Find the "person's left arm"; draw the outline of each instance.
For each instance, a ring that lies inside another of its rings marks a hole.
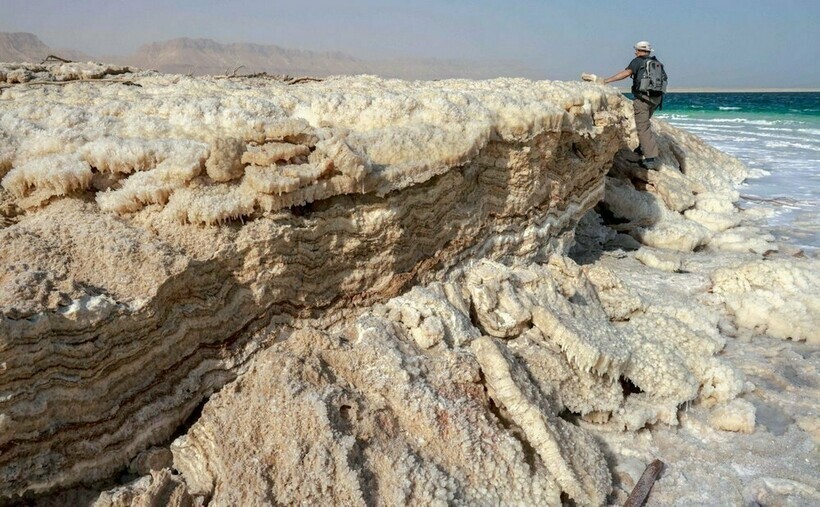
[[[604,80],[604,84],[609,84],[607,83],[619,81],[632,76],[632,70],[628,68]]]

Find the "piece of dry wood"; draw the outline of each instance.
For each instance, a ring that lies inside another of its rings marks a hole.
[[[236,74],[236,71],[243,67],[240,66],[231,73],[227,73],[223,75],[212,76],[215,79],[237,79],[262,78],[282,82],[288,85],[298,84],[308,82],[320,82],[324,79],[307,76],[299,77],[294,77],[287,75],[271,75],[264,72],[243,75],[241,74]]]
[[[244,65],[239,65],[241,66],[236,67],[229,75],[226,70],[226,75],[229,77],[237,77],[237,72],[241,69],[245,67]]]
[[[306,77],[301,77],[299,78],[294,78],[289,81],[286,81],[289,85],[307,82],[321,82],[324,80],[320,78]]]
[[[623,507],[642,507],[645,503],[651,489],[666,465],[661,461],[656,459],[648,465],[640,478],[625,502]]]
[[[79,79],[60,81],[31,81],[19,83],[0,83],[0,88],[9,88],[18,86],[35,85],[53,85],[60,86],[75,83],[117,83],[125,85],[136,86],[140,87],[143,86],[128,79],[115,79],[95,78],[93,79]]]
[[[45,58],[44,58],[41,64],[43,64],[49,61],[57,61],[65,63],[72,63],[72,61],[67,59],[65,59],[55,55],[49,55]]]

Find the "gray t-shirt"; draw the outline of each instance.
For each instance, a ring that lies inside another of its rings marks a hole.
[[[640,56],[634,58],[629,64],[626,68],[632,71],[632,78],[633,82],[631,90],[633,94],[637,94],[639,89],[640,83],[640,78],[639,73],[644,67],[646,59],[655,59],[655,56]]]

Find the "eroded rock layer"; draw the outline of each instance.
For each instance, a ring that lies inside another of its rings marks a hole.
[[[593,86],[523,81],[411,83],[364,78],[344,78],[293,86],[267,81],[196,80],[145,73],[129,75],[129,82],[15,86],[2,90],[0,124],[5,142],[2,244],[4,275],[0,283],[3,369],[0,373],[0,489],[8,496],[103,478],[123,467],[141,450],[168,439],[200,402],[232,378],[247,358],[276,338],[277,326],[310,318],[322,328],[358,312],[354,308],[395,297],[413,284],[433,281],[468,258],[533,258],[560,245],[580,217],[602,197],[604,172],[627,136],[628,112],[620,95]],[[546,478],[539,494],[556,496],[559,490]]]

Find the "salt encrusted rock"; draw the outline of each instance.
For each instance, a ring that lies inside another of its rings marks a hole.
[[[711,240],[712,235],[710,231],[699,224],[685,219],[681,214],[669,210],[660,198],[650,193],[639,191],[628,181],[608,177],[605,202],[608,208],[616,217],[629,220],[618,228],[629,232],[632,236],[643,244],[651,247],[684,251],[690,251],[706,244]]]
[[[131,483],[102,493],[91,506],[96,507],[113,507],[146,506],[191,507],[198,505],[203,505],[202,498],[198,498],[189,494],[185,484],[178,475],[166,468],[159,470],[153,470],[147,475]]]
[[[709,424],[713,427],[720,430],[748,433],[753,433],[755,426],[755,407],[747,401],[740,399],[735,399],[726,404],[713,409],[709,416]]]
[[[747,262],[735,267],[729,267],[718,270],[712,277],[714,292],[722,296],[737,325],[756,332],[784,339],[806,340],[812,343],[820,343],[820,295],[817,290],[820,285],[820,262],[816,259],[779,258]]]
[[[658,137],[663,163],[659,171],[649,171],[640,167],[630,152],[622,150],[615,159],[612,172],[607,180],[605,207],[617,218],[626,222],[616,226],[618,230],[627,232],[642,244],[656,248],[689,251],[708,245],[720,248],[727,240],[714,235],[739,225],[740,219],[734,204],[740,197],[734,187],[747,176],[748,171],[739,161],[708,146],[692,135],[675,128],[661,121],[653,122]]]
[[[211,144],[209,157],[205,162],[205,168],[208,176],[216,182],[223,182],[232,180],[241,177],[244,172],[245,144],[241,139],[233,138],[218,138]]]
[[[388,90],[383,82],[370,78],[342,78],[306,87],[292,87],[271,81],[265,94],[255,89],[233,89],[229,81],[175,79],[172,87],[160,77],[137,74],[151,86],[131,87],[93,97],[89,84],[61,89],[61,100],[50,102],[51,111],[40,111],[44,129],[25,115],[10,115],[6,122],[20,148],[11,163],[14,167],[52,153],[78,152],[96,170],[125,174],[145,170],[149,175],[131,175],[97,198],[103,209],[129,214],[151,204],[164,205],[175,191],[183,189],[200,172],[191,170],[190,162],[204,163],[208,181],[219,183],[242,177],[244,164],[251,163],[261,166],[307,156],[315,171],[300,171],[300,184],[291,183],[292,175],[279,175],[280,184],[262,188],[263,195],[247,195],[254,200],[252,210],[270,211],[320,200],[341,194],[376,192],[383,195],[407,185],[421,183],[477,156],[488,143],[495,128],[503,136],[525,139],[540,131],[561,131],[566,113],[576,104],[586,104],[576,112],[585,120],[567,119],[574,128],[599,130],[605,124],[625,124],[624,116],[606,111],[606,100],[597,91],[579,86],[577,97],[565,97],[568,92],[560,87],[533,89],[530,82],[509,80],[496,89],[483,83],[457,82],[465,94],[473,94],[477,101],[464,101],[447,87],[427,89],[395,81]],[[87,112],[82,124],[72,120],[59,101],[97,102]],[[518,103],[496,97],[497,90],[512,87],[520,90]],[[68,71],[64,65],[37,66],[36,73],[53,72],[45,81]],[[197,216],[217,216],[217,222],[232,218],[233,208],[221,216],[216,212],[200,211]],[[40,138],[41,132],[63,128],[68,121],[72,130]],[[196,142],[210,146],[210,152],[190,152]],[[30,201],[29,206],[39,206],[48,202],[47,196]],[[284,108],[297,110],[301,117],[289,117]],[[159,93],[148,92],[147,87],[165,85]],[[240,140],[252,145],[244,155]],[[82,189],[99,190],[83,180]],[[49,96],[53,90],[45,88],[37,91]],[[506,167],[506,158],[492,161]],[[345,90],[345,98],[339,99],[338,90]],[[126,71],[110,68],[107,73]]]
[[[624,138],[629,115],[621,95],[605,88],[511,79],[485,82],[454,81],[423,84],[345,77],[302,86],[262,80],[250,87],[226,80],[135,73],[127,76],[141,87],[87,82],[58,87],[9,87],[0,102],[0,128],[14,148],[3,186],[22,191],[8,206],[43,191],[50,193],[26,212],[14,215],[0,230],[5,277],[0,277],[0,350],[4,360],[0,380],[0,490],[5,498],[104,478],[126,466],[140,451],[167,440],[203,400],[227,383],[287,323],[300,328],[309,317],[319,326],[340,325],[367,306],[462,269],[468,259],[543,258],[563,248],[577,220],[602,197],[604,173]],[[445,284],[418,298],[436,303],[434,312],[417,303],[418,323],[406,336],[431,354],[451,344],[463,348],[480,333],[469,324],[469,289]],[[300,186],[281,196],[248,191],[235,160],[240,150],[273,142],[308,146],[277,170]],[[556,503],[560,491],[549,477],[533,483],[516,439],[509,436],[502,477],[515,468],[535,500]],[[69,181],[44,179],[25,167],[55,168],[52,157],[71,159],[79,175]],[[438,366],[449,383],[458,366],[449,359]],[[480,462],[488,446],[467,465],[489,470],[496,461]],[[430,492],[441,488],[434,481],[419,483]],[[31,71],[43,80],[50,65]],[[516,499],[508,490],[497,492],[498,498]],[[484,405],[473,412],[489,418]],[[458,420],[466,435],[469,422]],[[290,212],[287,207],[313,204]]]
[[[0,499],[107,478],[152,445],[164,444],[205,399],[232,381],[206,404],[198,421],[173,444],[175,476],[167,468],[120,490],[121,503],[211,501],[218,504],[334,502],[339,503],[560,503],[562,492],[577,502],[604,503],[611,484],[605,459],[589,433],[573,422],[577,418],[617,431],[659,422],[676,425],[679,405],[693,400],[705,406],[726,404],[742,390],[743,378],[718,358],[717,319],[690,306],[647,298],[612,270],[582,267],[562,256],[578,220],[604,196],[604,176],[629,137],[630,111],[620,93],[599,86],[512,79],[416,83],[347,76],[293,87],[274,81],[242,82],[141,73],[128,76],[141,87],[80,83],[63,87],[7,88],[0,103],[0,131],[9,139],[3,185],[23,192],[4,203],[0,239],[9,276],[0,277],[0,452]],[[717,201],[702,200],[703,211],[724,213],[735,196],[729,189],[741,170],[732,165],[727,176],[715,176],[714,154],[698,140],[659,123],[664,168],[649,195],[638,181],[608,178],[607,207],[626,224],[621,229],[647,244],[689,250],[710,241],[712,232],[678,213],[694,194],[715,193]],[[30,168],[67,156],[93,173],[56,186]],[[79,69],[16,67],[21,79],[57,79]],[[242,152],[270,151],[247,167]],[[625,394],[622,381],[642,391]]]
[[[304,330],[260,353],[252,362],[249,372],[208,401],[198,422],[172,446],[175,468],[180,470],[192,494],[203,495],[218,503],[298,503],[330,498],[340,502],[365,503],[375,498],[392,503],[445,501],[449,503],[504,502],[511,496],[524,503],[555,502],[559,491],[580,503],[603,504],[612,484],[604,456],[589,432],[558,416],[568,410],[609,429],[636,429],[657,421],[676,425],[678,405],[694,399],[706,406],[728,403],[743,387],[742,377],[714,356],[722,347],[716,331],[693,307],[669,308],[647,304],[634,310],[629,323],[609,323],[596,295],[611,291],[630,294],[614,273],[595,273],[604,288],[597,289],[584,278],[584,271],[567,259],[552,257],[548,265],[511,268],[495,262],[481,262],[447,283],[418,287],[362,315],[354,325],[334,333]],[[630,360],[599,362],[597,370],[576,359],[591,349],[600,357],[613,353],[605,340],[586,341],[582,336],[547,334],[534,327],[502,340],[479,335],[480,320],[471,323],[461,295],[479,279],[508,281],[507,297],[535,303],[547,301],[566,312],[575,311],[581,327],[594,323],[624,337],[620,344]],[[642,388],[642,393],[624,395],[621,377]],[[254,437],[236,439],[242,428],[255,428]]]
[[[646,248],[642,248],[635,252],[635,258],[645,265],[649,267],[669,272],[679,272],[682,268],[682,263],[679,257],[670,252],[663,252]]]
[[[215,396],[204,408],[202,419],[172,445],[176,464],[192,492],[209,496],[215,504],[239,504],[339,502],[348,505],[365,505],[376,501],[391,504],[499,503],[518,502],[559,505],[560,490],[541,459],[527,459],[528,449],[514,432],[505,429],[490,411],[475,359],[459,350],[421,351],[385,320],[364,316],[350,332],[349,341],[314,331],[303,331],[259,354],[247,375]],[[236,442],[232,436],[246,431],[242,428],[253,428],[254,437]]]
[[[469,317],[469,308],[461,293],[461,287],[454,284],[442,284],[436,283],[428,287],[415,287],[405,295],[392,299],[386,303],[384,315],[403,324],[421,348],[430,348],[440,343],[450,347],[463,347],[480,336],[480,332],[473,325]]]
[[[489,263],[481,263],[477,268],[470,270],[467,285],[471,298],[472,306],[483,329],[490,335],[500,337],[507,337],[517,335],[530,326],[533,318],[532,309],[532,302],[521,300],[512,285],[520,282],[514,279],[510,280],[503,277],[510,273],[497,264]]]

